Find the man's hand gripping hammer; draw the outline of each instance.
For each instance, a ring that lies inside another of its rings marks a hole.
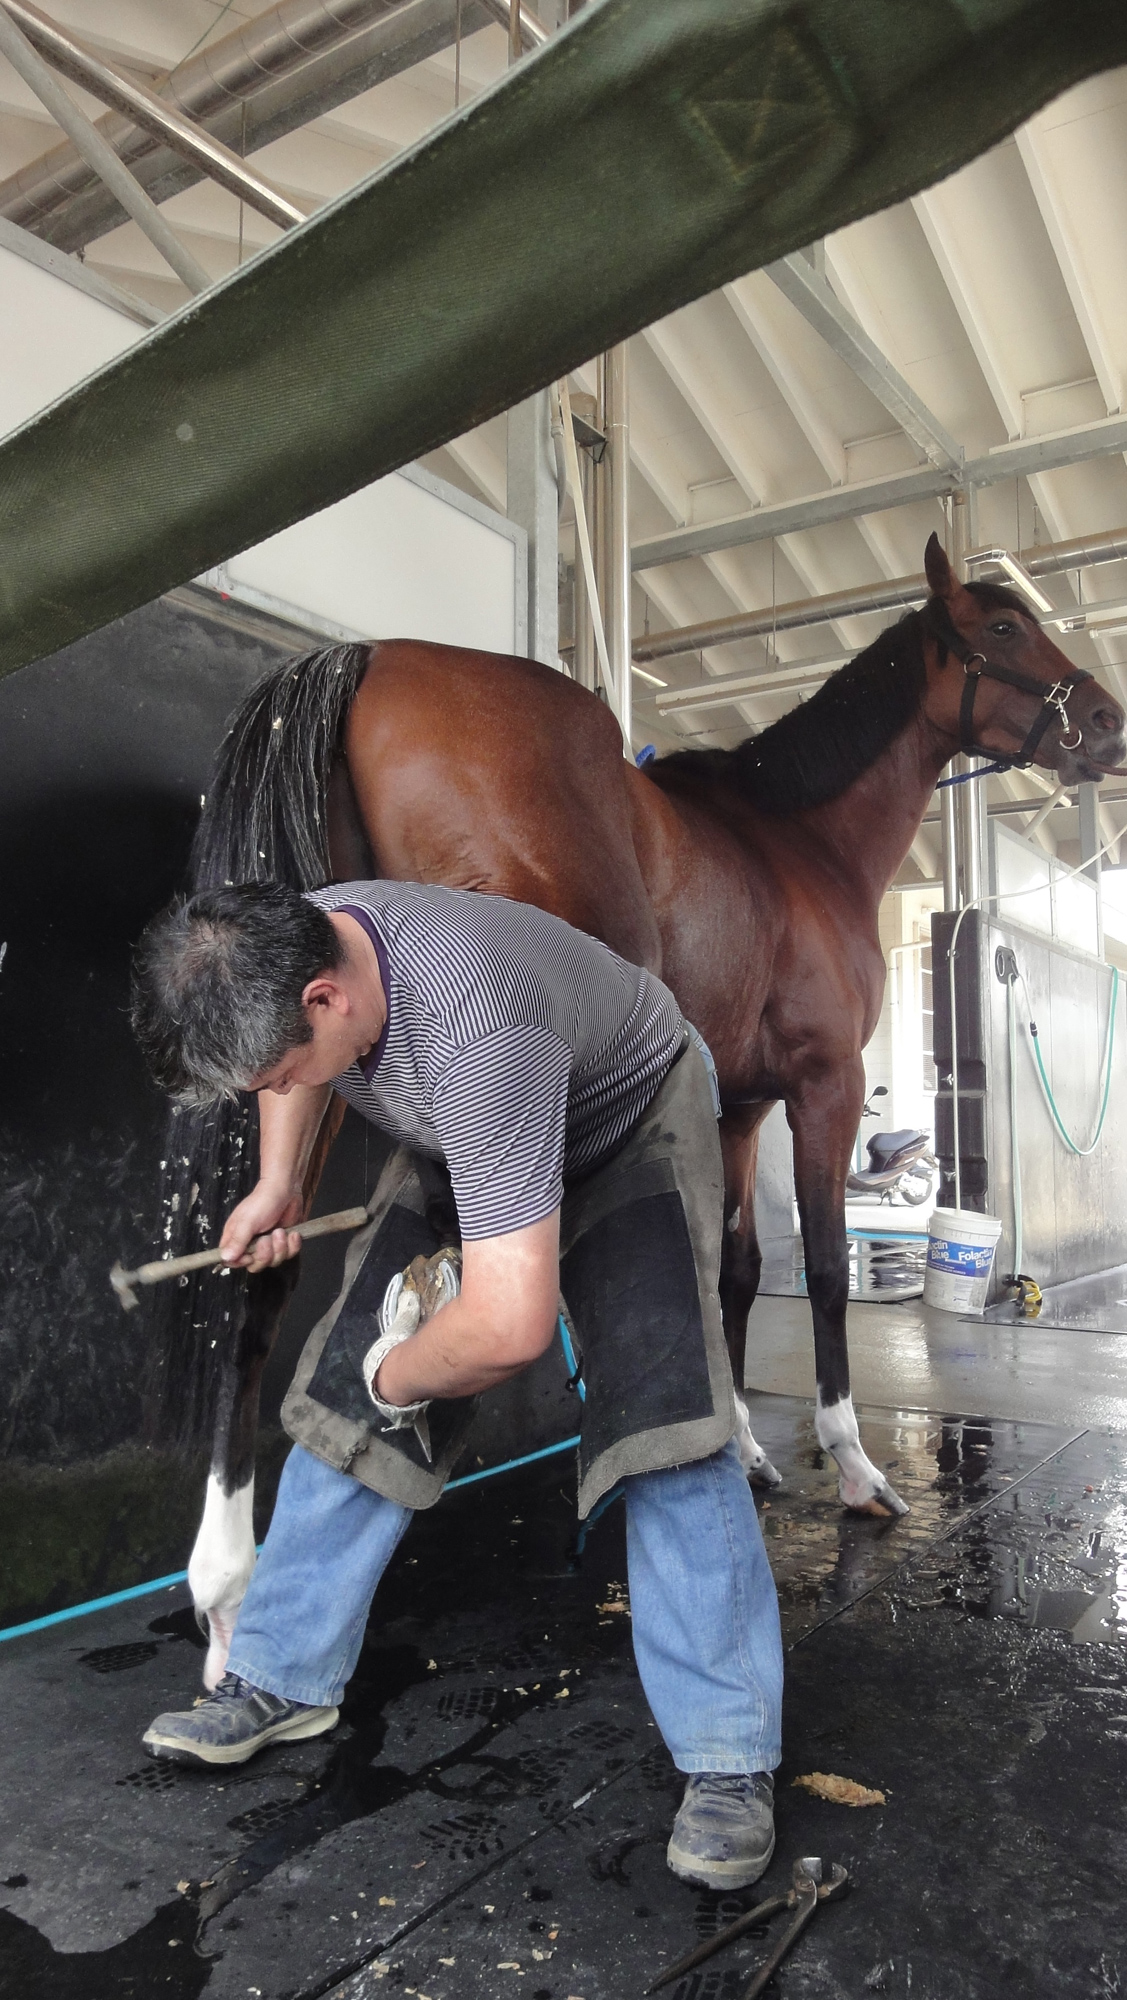
[[[111,1284],[125,1311],[135,1309],[140,1302],[134,1287],[150,1285],[175,1278],[192,1271],[223,1266],[225,1260],[218,1249],[201,1251],[181,1256],[150,1261],[131,1271],[125,1271],[119,1261],[114,1263],[109,1274]],[[297,1234],[303,1241],[330,1234],[359,1228],[370,1220],[365,1207],[354,1207],[289,1227],[289,1233]]]

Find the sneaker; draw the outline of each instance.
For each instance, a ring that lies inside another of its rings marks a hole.
[[[730,1774],[703,1772],[690,1775],[667,1849],[667,1861],[674,1873],[687,1882],[714,1890],[733,1890],[752,1884],[765,1872],[774,1852],[773,1779],[770,1773]]]
[[[149,1755],[182,1763],[214,1765],[242,1764],[272,1741],[313,1738],[330,1730],[339,1719],[339,1708],[302,1704],[259,1689],[232,1673],[226,1673],[211,1694],[199,1700],[190,1711],[159,1715],[141,1740]]]

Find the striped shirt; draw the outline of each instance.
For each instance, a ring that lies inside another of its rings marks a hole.
[[[556,917],[501,897],[434,886],[376,881],[336,884],[309,893],[325,911],[345,911],[361,922],[377,951],[388,1004],[388,1022],[375,1050],[336,1079],[334,1086],[361,1114],[413,1149],[446,1160],[464,1237],[468,1241],[504,1234],[542,1220],[560,1205],[564,1183],[604,1162],[632,1130],[684,1045],[685,1027],[674,998],[660,981]]]

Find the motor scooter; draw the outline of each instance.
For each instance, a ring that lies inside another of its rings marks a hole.
[[[875,1196],[879,1202],[892,1204],[898,1199],[914,1207],[926,1202],[937,1185],[938,1163],[931,1149],[930,1135],[925,1131],[905,1128],[897,1131],[875,1133],[867,1142],[869,1169],[850,1171],[846,1185],[848,1194]],[[879,1116],[871,1100],[888,1095],[886,1087],[877,1085],[863,1108],[862,1117]]]

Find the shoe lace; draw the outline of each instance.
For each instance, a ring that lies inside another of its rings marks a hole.
[[[705,1772],[698,1775],[696,1790],[725,1796],[742,1795],[750,1789],[758,1792],[765,1774],[759,1773],[723,1773]]]
[[[206,1699],[211,1703],[221,1705],[230,1702],[244,1700],[252,1691],[250,1685],[234,1673],[229,1672],[224,1674],[214,1689]]]

